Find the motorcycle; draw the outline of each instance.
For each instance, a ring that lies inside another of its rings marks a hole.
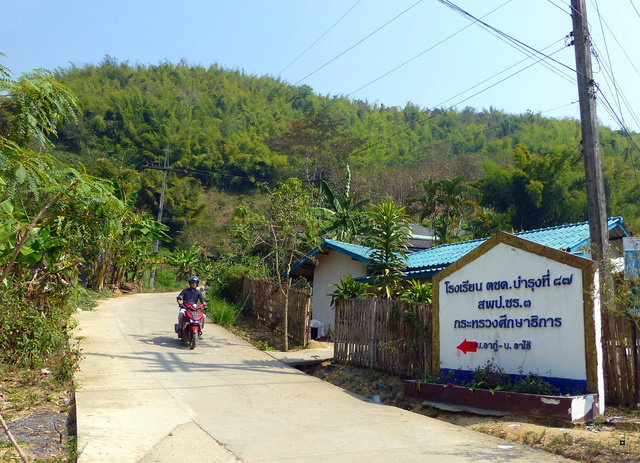
[[[197,341],[201,336],[205,318],[203,311],[206,307],[206,303],[210,299],[206,299],[204,303],[195,307],[188,303],[184,303],[182,307],[186,309],[182,322],[182,327],[179,327],[176,323],[174,327],[178,337],[188,344],[191,350],[195,348]]]

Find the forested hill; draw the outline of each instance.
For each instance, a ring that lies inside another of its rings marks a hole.
[[[342,182],[347,161],[353,174],[352,188],[359,196],[379,200],[386,196],[402,202],[416,193],[416,184],[425,180],[461,176],[475,183],[480,204],[511,214],[517,230],[586,219],[583,166],[580,151],[580,128],[577,120],[554,120],[535,114],[510,115],[494,108],[454,110],[419,107],[409,103],[402,109],[336,96],[316,95],[309,86],[293,86],[268,76],[249,76],[238,70],[167,63],[155,66],[131,66],[108,57],[99,65],[57,70],[56,77],[69,86],[81,102],[82,110],[78,124],[64,127],[57,142],[57,154],[67,161],[84,163],[93,174],[117,179],[126,190],[139,191],[138,203],[154,210],[161,171],[144,169],[150,165],[163,165],[166,147],[170,146],[170,167],[189,171],[189,176],[171,174],[170,188],[176,189],[168,215],[187,217],[198,213],[185,206],[198,191],[196,178],[202,186],[242,194],[253,190],[258,182],[274,182],[294,175],[311,183]],[[623,133],[601,128],[601,136],[610,215],[623,215],[629,223],[637,223],[640,188],[635,167],[640,166],[638,150]]]

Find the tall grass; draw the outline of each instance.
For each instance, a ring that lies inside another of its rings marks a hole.
[[[208,315],[213,322],[225,328],[228,328],[236,325],[240,317],[240,306],[236,304],[232,304],[221,299],[216,298],[211,300],[208,304]]]

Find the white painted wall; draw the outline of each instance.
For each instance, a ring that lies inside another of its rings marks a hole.
[[[312,318],[321,321],[324,325],[324,332],[327,334],[329,326],[335,335],[335,314],[334,310],[331,306],[331,298],[326,294],[334,291],[337,288],[332,285],[340,283],[341,278],[350,275],[355,278],[366,276],[367,270],[366,265],[339,252],[330,250],[328,254],[319,253],[315,255],[317,259],[316,267],[314,272],[313,291],[313,311]]]
[[[543,376],[581,380],[586,380],[583,291],[581,270],[502,243],[442,280],[439,285],[440,345],[441,368],[472,370],[491,361],[510,374],[527,373],[531,372]],[[536,314],[540,318],[561,318],[561,326],[542,328],[527,327],[526,321],[521,328],[454,328],[456,320],[483,320],[492,324],[505,314],[509,319],[529,319]],[[501,296],[504,304],[509,299],[518,299],[520,308],[478,309],[481,300],[498,300]],[[514,280],[521,278],[539,280],[548,270],[550,287],[514,288]],[[481,343],[491,343],[498,348],[479,349],[475,352],[462,353],[457,347],[465,340]],[[455,286],[465,283],[482,283],[482,291],[446,293],[447,283]],[[508,289],[491,291],[486,288],[489,281],[506,281],[510,285]],[[554,285],[554,279],[572,276],[571,284]],[[530,349],[513,349],[515,343],[521,343],[526,340],[531,342]],[[526,300],[531,307],[523,307]]]

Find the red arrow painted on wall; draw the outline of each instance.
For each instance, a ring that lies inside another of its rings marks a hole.
[[[461,350],[463,353],[467,354],[467,352],[476,352],[477,350],[477,342],[473,341],[469,341],[468,342],[466,338],[465,339],[458,347],[457,345],[457,349]]]

